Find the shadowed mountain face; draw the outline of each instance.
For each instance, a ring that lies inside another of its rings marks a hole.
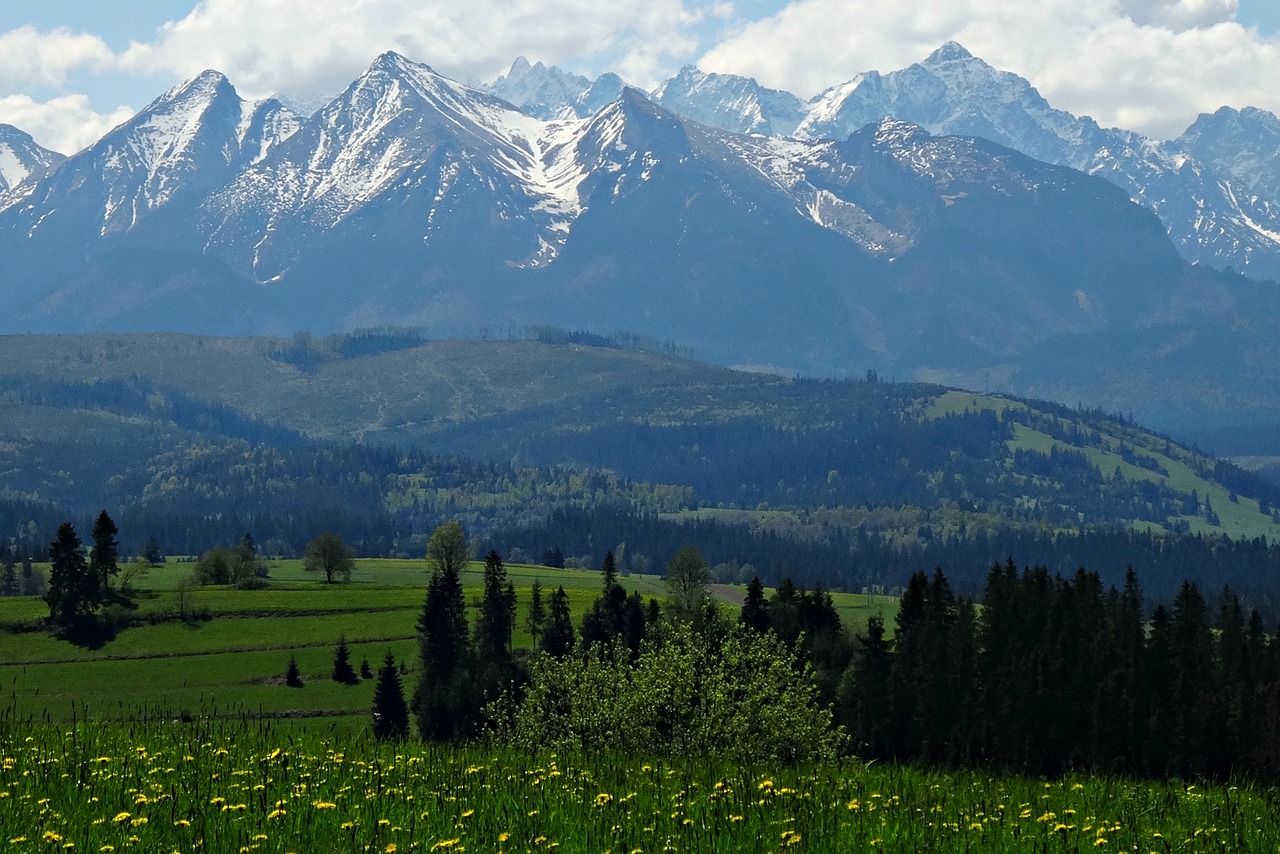
[[[914,123],[880,117],[832,140],[820,138],[818,120],[854,122],[876,111],[857,84],[823,114],[810,104],[797,141],[717,129],[685,118],[628,87],[594,112],[545,120],[389,52],[311,119],[301,121],[275,102],[245,103],[223,76],[210,71],[166,94],[94,146],[0,199],[0,248],[11,282],[0,294],[1,331],[174,331],[245,334],[397,324],[450,332],[520,328],[533,324],[640,333],[692,346],[702,358],[787,372],[858,376],[871,367],[892,376],[1037,389],[1095,390],[1070,399],[1129,411],[1199,410],[1223,396],[1247,402],[1249,418],[1268,417],[1274,405],[1230,370],[1217,376],[1217,389],[1176,386],[1185,365],[1211,364],[1218,329],[1235,330],[1259,371],[1276,369],[1277,290],[1183,262],[1159,219],[1110,182],[973,137],[936,136]],[[1102,373],[1132,357],[1140,341],[1153,382],[1128,391],[1102,382]],[[599,88],[518,62],[509,77],[581,95]],[[784,94],[729,81],[758,118],[786,107]],[[935,77],[959,64],[981,79],[975,59],[952,45],[921,66]],[[681,85],[685,98],[727,82],[686,69]],[[889,75],[873,91],[904,97],[909,88]],[[1207,130],[1195,138],[1205,151],[1224,148]],[[1042,110],[1042,129],[1065,116]]]

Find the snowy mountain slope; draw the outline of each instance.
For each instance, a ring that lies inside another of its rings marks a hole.
[[[704,124],[740,133],[783,136],[791,135],[804,116],[804,105],[799,98],[789,93],[760,86],[754,79],[734,75],[703,72],[692,66],[685,66],[677,75],[662,83],[653,93],[654,100],[676,113]]]
[[[523,57],[517,57],[507,74],[499,77],[485,90],[516,106],[529,115],[545,120],[583,118],[593,115],[618,97],[625,85],[621,78],[611,72],[602,75],[594,81],[580,75],[572,74],[555,67],[548,67],[539,61],[532,65]]]
[[[63,155],[39,146],[30,135],[12,125],[0,124],[0,207],[4,206],[2,199],[5,193],[28,179],[37,180],[47,174],[65,159]]]
[[[1039,159],[1104,177],[1126,190],[1132,199],[1156,212],[1185,258],[1221,267],[1232,266],[1259,277],[1280,279],[1280,209],[1258,205],[1237,190],[1229,177],[1188,152],[1183,142],[1161,143],[1129,131],[1101,128],[1095,121],[1052,108],[1024,77],[995,69],[954,42],[946,44],[922,62],[889,74],[869,72],[815,96],[796,132],[799,137],[839,139],[887,115],[916,123],[936,134],[980,136]]]
[[[381,57],[341,95],[315,115],[283,145],[212,196],[202,209],[202,224],[211,251],[227,253],[259,282],[278,280],[314,239],[342,226],[371,205],[401,207],[400,227],[428,252],[434,245],[463,238],[448,233],[459,225],[448,213],[453,205],[483,197],[502,242],[486,248],[484,254],[504,253],[500,261],[518,266],[544,264],[555,255],[580,207],[576,188],[584,176],[573,160],[573,141],[584,126],[582,121],[543,122],[517,111],[511,104],[440,76],[428,67],[389,52]]]

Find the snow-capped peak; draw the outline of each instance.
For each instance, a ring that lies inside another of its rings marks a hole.
[[[754,79],[731,74],[709,73],[689,65],[682,68],[677,75],[662,83],[653,93],[654,99],[671,110],[701,123],[740,133],[787,136],[794,131],[802,116],[803,104],[794,95],[760,86]]]
[[[945,43],[928,56],[921,64],[927,67],[937,66],[949,62],[971,60],[975,59],[974,55],[959,43],[953,40]]]
[[[65,159],[62,155],[38,145],[29,134],[11,125],[0,123],[0,196],[27,180],[37,180],[45,175]]]

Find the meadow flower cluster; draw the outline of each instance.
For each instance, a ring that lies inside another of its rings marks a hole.
[[[283,852],[287,851],[450,852],[747,852],[864,850],[913,851],[1274,851],[1280,848],[1280,827],[1271,790],[1130,783],[1088,778],[1041,781],[968,772],[951,774],[853,762],[794,768],[750,768],[707,760],[672,765],[601,755],[574,756],[345,739],[303,730],[283,731],[253,724],[23,726],[0,721],[0,852]]]

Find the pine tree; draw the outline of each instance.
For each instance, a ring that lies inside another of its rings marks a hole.
[[[770,626],[767,600],[764,595],[762,582],[759,577],[755,575],[748,586],[746,596],[739,617],[739,622],[744,626],[754,631],[761,632],[767,631]]]
[[[549,622],[542,635],[540,646],[543,651],[556,658],[563,658],[572,651],[575,643],[574,632],[567,595],[562,585],[550,598],[549,613]]]
[[[101,604],[111,598],[111,581],[119,572],[118,560],[119,552],[117,538],[118,530],[116,525],[104,509],[97,518],[91,532],[93,546],[89,559],[89,577],[86,583],[92,588],[91,599],[94,606]]]
[[[45,598],[50,608],[50,619],[54,626],[64,630],[73,629],[93,612],[96,589],[92,582],[81,542],[72,525],[65,521],[60,526],[49,550],[51,565],[50,586]]]
[[[526,626],[535,646],[539,645],[547,619],[546,611],[542,596],[542,590],[540,580],[535,580],[531,588],[530,601],[526,618]]]
[[[891,656],[885,634],[883,618],[877,615],[868,618],[866,633],[857,637],[858,648],[838,687],[836,709],[840,721],[847,729],[859,754],[865,758],[889,758],[891,748],[888,729],[888,697]]]
[[[483,593],[475,628],[475,659],[477,683],[482,697],[486,700],[494,699],[507,687],[513,676],[512,638],[514,629],[516,606],[514,586],[508,580],[503,562],[496,550],[490,550],[485,560]]]
[[[17,566],[11,549],[5,549],[3,563],[3,569],[0,573],[0,596],[9,597],[16,596],[21,592],[17,572]]]
[[[286,686],[297,688],[303,687],[303,683],[299,669],[295,657],[291,655],[286,673]]]
[[[468,734],[478,710],[474,705],[471,678],[472,660],[465,604],[459,573],[466,563],[467,545],[461,525],[455,521],[438,527],[429,541],[428,554],[433,570],[418,627],[422,667],[422,672],[413,702],[419,732],[424,739],[447,740]]]
[[[352,685],[358,682],[355,672],[350,663],[349,652],[344,636],[340,636],[339,644],[336,649],[332,675],[334,681],[344,684]]]
[[[150,563],[154,566],[163,563],[165,559],[158,542],[154,536],[148,536],[143,547],[142,556]]]
[[[399,672],[392,653],[388,651],[378,674],[378,681],[375,685],[372,712],[374,738],[382,740],[407,738],[409,731],[408,709],[406,705]]]

